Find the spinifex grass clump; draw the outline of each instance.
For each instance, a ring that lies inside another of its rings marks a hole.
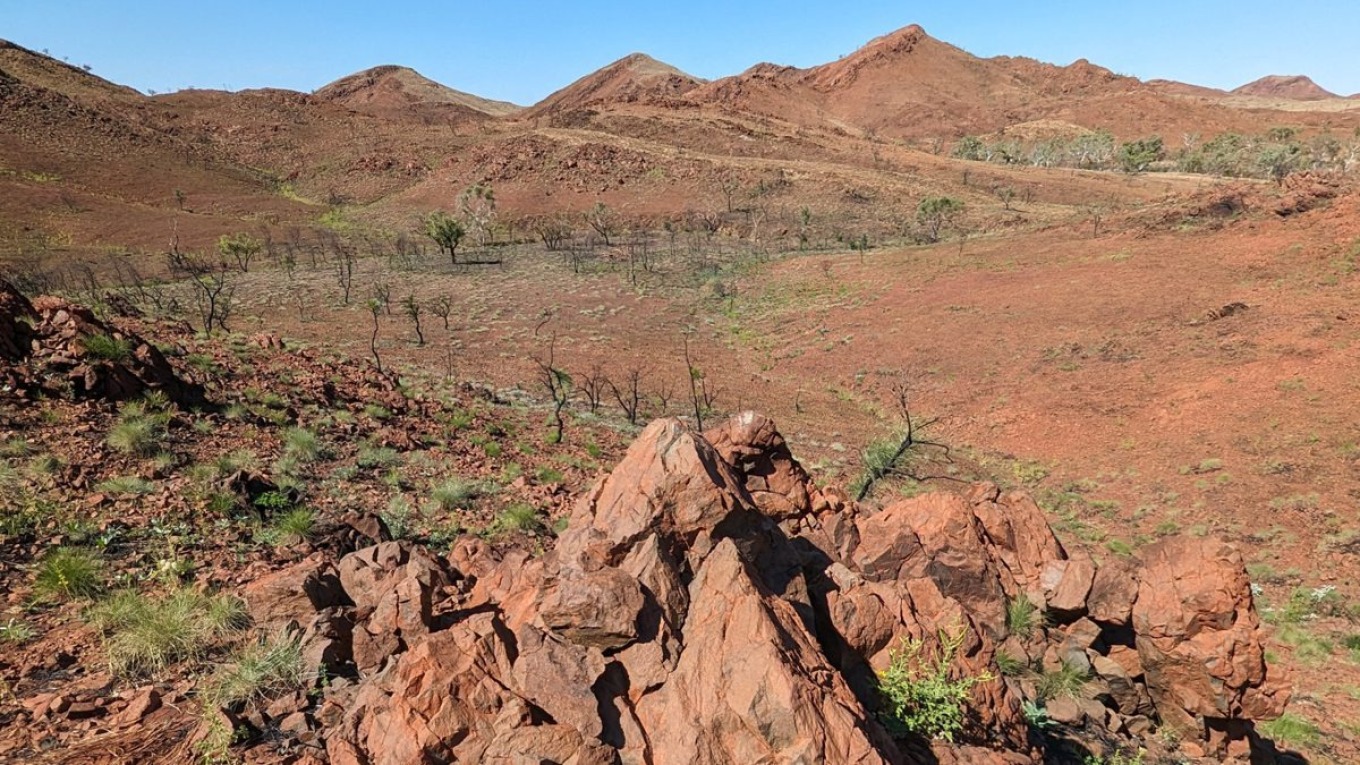
[[[97,552],[81,547],[58,547],[50,552],[39,564],[33,590],[39,599],[51,601],[93,597],[103,588],[101,576],[103,564]]]
[[[90,624],[103,634],[106,655],[111,670],[122,677],[154,674],[179,661],[200,658],[215,644],[245,628],[247,621],[242,601],[226,595],[210,595],[188,588],[176,590],[165,597],[155,597],[131,590],[119,591],[89,610],[87,617]]]

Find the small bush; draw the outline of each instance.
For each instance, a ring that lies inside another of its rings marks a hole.
[[[273,522],[273,529],[279,537],[279,542],[283,544],[291,544],[308,541],[316,530],[317,520],[317,514],[306,508],[292,508],[278,517]]]
[[[64,600],[93,597],[101,591],[102,560],[90,549],[75,547],[58,547],[49,553],[39,565],[34,585],[35,594],[42,600]]]
[[[1117,752],[1105,757],[1090,755],[1084,758],[1082,765],[1144,765],[1146,750],[1140,748],[1133,755]]]
[[[928,656],[923,640],[905,640],[900,648],[891,652],[890,666],[879,674],[879,689],[885,705],[883,716],[889,731],[897,735],[912,734],[951,742],[963,729],[965,708],[974,686],[994,680],[990,673],[955,679],[951,677],[951,664],[964,639],[965,633],[961,628],[955,636],[942,630],[939,635],[940,645],[934,656]]]
[[[536,477],[539,484],[551,484],[563,482],[564,476],[562,472],[558,470],[550,468],[544,468],[539,470]]]
[[[33,638],[36,634],[32,626],[27,623],[11,618],[5,623],[0,625],[0,643],[23,643]]]
[[[405,497],[397,495],[390,499],[385,510],[381,511],[379,515],[387,527],[393,539],[405,539],[410,537],[414,531],[415,509]]]
[[[4,442],[0,447],[0,457],[20,459],[32,456],[38,452],[27,439],[22,437],[12,437]]]
[[[995,659],[998,669],[1003,676],[1010,677],[1017,677],[1025,674],[1029,671],[1029,667],[1026,662],[1007,653],[996,653]]]
[[[170,416],[163,412],[152,412],[138,402],[130,402],[122,407],[119,420],[110,430],[107,436],[107,443],[115,450],[128,455],[146,457],[155,455],[159,450]]]
[[[82,343],[87,355],[97,359],[115,362],[121,362],[126,360],[131,356],[132,348],[128,341],[114,338],[108,335],[92,335],[84,337]]]
[[[357,466],[363,469],[385,469],[397,466],[401,461],[400,454],[394,449],[387,447],[364,446],[359,449],[356,459]]]
[[[363,414],[369,417],[380,421],[384,421],[391,418],[393,415],[391,411],[379,405],[373,404],[364,405]]]
[[[505,533],[514,532],[537,533],[543,529],[543,524],[536,508],[526,503],[516,503],[506,508],[496,517],[491,529],[493,533]]]
[[[104,635],[104,645],[110,668],[115,674],[126,677],[157,673],[179,661],[199,658],[217,642],[243,629],[247,623],[243,604],[238,599],[223,595],[208,595],[192,589],[180,589],[163,598],[153,598],[131,590],[120,591],[91,609],[87,617],[90,624]]]

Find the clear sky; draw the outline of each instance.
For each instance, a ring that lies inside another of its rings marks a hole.
[[[807,67],[847,54],[874,37],[917,22],[933,36],[981,56],[1022,55],[1064,65],[1082,57],[1124,74],[1232,88],[1267,74],[1309,74],[1324,87],[1344,95],[1360,92],[1360,2],[1353,0],[1234,1],[1144,0],[1135,4],[1092,0],[1035,0],[788,2],[769,0],[649,2],[485,0],[471,2],[312,0],[0,0],[0,37],[92,68],[97,75],[140,89],[286,87],[307,92],[341,76],[379,64],[405,64],[451,87],[488,97],[529,105],[573,80],[633,51],[645,52],[697,76],[711,79],[736,73],[761,60]]]

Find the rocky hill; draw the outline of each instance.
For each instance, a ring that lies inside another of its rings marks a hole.
[[[1286,76],[1270,75],[1247,84],[1233,90],[1233,94],[1285,100],[1308,101],[1335,99],[1340,97],[1323,88],[1306,76]]]
[[[371,68],[337,80],[315,91],[314,95],[321,100],[340,104],[357,111],[392,119],[415,116],[426,119],[442,118],[446,120],[470,119],[479,115],[483,118],[503,116],[515,113],[520,107],[506,102],[494,101],[458,91],[430,80],[414,70],[406,67],[388,65]]]

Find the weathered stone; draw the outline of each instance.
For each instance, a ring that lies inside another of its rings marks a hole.
[[[1087,600],[1087,611],[1091,619],[1104,625],[1113,626],[1123,626],[1130,622],[1133,604],[1138,594],[1138,572],[1133,566],[1120,562],[1107,562],[1096,573]]]
[[[262,626],[280,626],[295,620],[305,625],[320,611],[343,603],[346,599],[335,567],[323,559],[309,559],[250,582],[243,593],[249,614],[256,624]]]
[[[591,572],[578,572],[570,570],[558,579],[543,600],[538,610],[545,625],[576,643],[604,650],[623,648],[638,637],[638,620],[646,603],[639,581],[619,569],[607,568]]]
[[[1258,616],[1253,608],[1249,582],[1240,554],[1233,547],[1218,541],[1174,537],[1160,541],[1144,551],[1145,566],[1133,612],[1133,627],[1148,689],[1165,726],[1182,733],[1196,735],[1204,728],[1195,718],[1209,718],[1266,720],[1281,715],[1290,695],[1287,682],[1278,670],[1267,668]]]

